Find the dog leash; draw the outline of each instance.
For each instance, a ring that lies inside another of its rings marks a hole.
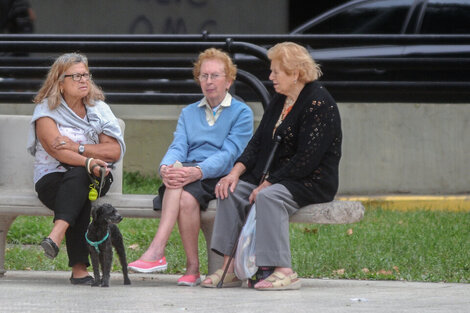
[[[102,240],[95,242],[89,240],[87,236],[88,230],[85,234],[85,238],[88,243],[89,244],[94,247],[97,252],[100,253],[99,249],[99,245],[105,241],[109,236],[109,230]]]
[[[91,182],[90,186],[89,199],[92,201],[96,200],[97,198],[101,197],[101,193],[104,183],[106,175],[106,171],[105,168],[97,164],[94,164],[88,173]],[[95,175],[94,177],[93,171],[95,167],[99,167],[100,176],[99,178],[99,182],[97,179]],[[88,171],[89,163],[92,158],[88,158],[86,162],[87,171]]]

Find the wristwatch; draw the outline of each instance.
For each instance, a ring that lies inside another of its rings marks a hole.
[[[78,148],[78,151],[80,155],[83,155],[84,151],[85,151],[85,149],[84,145],[80,144]]]

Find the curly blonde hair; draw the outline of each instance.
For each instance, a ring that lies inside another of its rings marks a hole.
[[[300,45],[292,42],[283,42],[277,44],[268,50],[268,57],[271,61],[275,60],[279,62],[281,69],[288,75],[292,74],[296,70],[300,71],[298,79],[300,82],[307,83],[318,79],[322,74],[320,67],[313,59],[308,52],[307,49]]]
[[[224,65],[224,70],[227,77],[233,81],[236,79],[237,68],[230,57],[227,53],[221,50],[214,48],[209,48],[199,54],[198,59],[194,64],[193,71],[193,76],[195,81],[200,85],[199,79],[201,66],[204,61],[211,59],[216,59],[221,61]]]
[[[65,72],[72,66],[79,63],[83,63],[85,66],[87,71],[89,72],[88,61],[84,55],[76,53],[68,53],[62,55],[57,58],[51,67],[43,84],[34,99],[33,102],[37,104],[47,98],[48,100],[49,108],[52,110],[58,107],[61,101],[60,84],[64,79]],[[93,106],[95,101],[105,99],[104,95],[101,89],[95,84],[91,78],[88,82],[90,86],[90,90],[87,96],[82,101],[87,105]]]

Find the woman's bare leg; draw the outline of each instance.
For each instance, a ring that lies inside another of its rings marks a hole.
[[[173,189],[166,188],[162,202],[162,213],[158,229],[150,245],[141,257],[140,260],[147,261],[155,261],[161,259],[164,255],[165,248],[170,235],[179,215],[181,195],[183,188]]]
[[[66,231],[69,227],[69,223],[63,220],[56,220],[54,223],[53,230],[52,228],[51,232],[48,237],[49,237],[59,248],[65,236]]]
[[[69,223],[63,220],[56,220],[52,230],[48,237],[59,247],[64,239],[66,231],[69,227]],[[86,265],[82,263],[78,263],[72,266],[72,278],[81,278],[85,277],[89,275]]]
[[[178,222],[179,230],[187,259],[186,268],[186,274],[195,274],[199,273],[198,243],[198,239],[200,227],[200,207],[198,202],[192,195],[185,191],[182,192],[180,206],[180,213],[178,217]]]
[[[81,278],[85,277],[89,275],[86,265],[82,263],[78,263],[72,266],[72,277],[75,278]]]

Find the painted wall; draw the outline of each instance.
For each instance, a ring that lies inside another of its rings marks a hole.
[[[339,103],[343,133],[343,155],[340,165],[340,195],[417,194],[470,194],[470,104],[397,103]],[[137,171],[150,175],[156,175],[158,166],[173,137],[177,118],[184,105],[165,105],[161,106],[139,105],[111,105],[113,112],[126,122],[125,140],[127,145],[127,150],[124,160],[124,170],[129,171]],[[32,114],[34,104],[0,104],[0,114]],[[249,103],[255,113],[255,121],[257,125],[263,113],[260,103]]]
[[[395,103],[339,103],[343,132],[343,155],[340,165],[340,195],[413,194],[449,194],[470,193],[470,104]],[[129,147],[123,167],[127,170],[136,170],[145,173],[155,174],[159,163],[171,141],[180,107],[166,108],[154,107],[153,112],[150,107],[143,111],[137,116],[123,107],[114,106],[113,110],[126,121],[126,141]],[[263,112],[260,104],[250,104],[255,111],[255,120],[259,121]],[[165,110],[164,115],[158,112]]]
[[[212,33],[284,33],[288,31],[288,0],[178,0],[78,0],[30,0],[37,17],[35,25],[36,33],[66,34],[194,34],[206,29]]]

